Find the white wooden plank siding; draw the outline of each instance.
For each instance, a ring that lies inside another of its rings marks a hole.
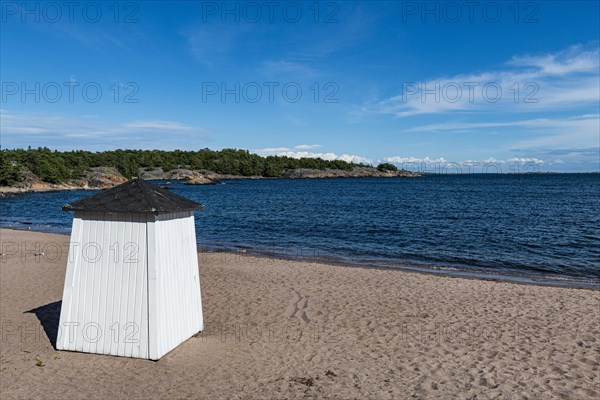
[[[200,286],[193,211],[186,211],[157,215],[153,222],[149,221],[149,225],[154,225],[154,229],[150,228],[148,232],[154,232],[155,238],[155,263],[157,283],[154,287],[156,292],[156,324],[151,332],[151,338],[150,359],[157,359],[196,333],[203,330],[203,323],[200,293]],[[152,340],[154,333],[156,333],[156,340]]]
[[[143,358],[148,358],[148,308],[147,285],[147,216],[143,214],[113,214],[94,212],[75,212],[70,249],[57,342],[57,349]]]

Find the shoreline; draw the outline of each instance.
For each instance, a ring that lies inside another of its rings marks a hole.
[[[197,245],[197,251],[199,255],[206,253],[221,254],[229,254],[235,257],[255,257],[260,259],[290,261],[301,263],[315,263],[327,265],[354,268],[377,269],[446,277],[494,282],[504,282],[522,285],[532,285],[536,286],[581,289],[600,291],[600,281],[589,278],[550,276],[540,273],[524,273],[496,272],[477,269],[411,263],[391,262],[387,265],[374,261],[352,261],[334,256],[326,257],[295,256],[290,254],[273,252],[269,250],[262,250],[258,248],[243,248]],[[9,230],[32,232],[69,236],[71,232],[63,232],[0,226],[0,231],[4,229]],[[31,224],[22,224],[26,226]]]
[[[102,190],[106,188],[83,187],[85,186],[78,187],[72,186],[74,187],[68,186],[70,187],[49,187],[27,188],[4,187],[0,187],[0,198],[4,197],[13,196],[21,194],[36,193],[48,193],[79,190],[92,191]]]
[[[212,185],[217,184],[221,181],[234,180],[253,180],[262,179],[266,180],[281,179],[340,179],[363,178],[415,178],[424,175],[418,172],[406,171],[384,172],[371,168],[355,168],[351,171],[330,169],[320,170],[304,169],[288,170],[282,176],[272,177],[257,175],[238,175],[222,174],[211,171],[188,171],[182,174],[178,172],[174,177],[168,174],[178,170],[170,171],[166,173],[161,170],[159,174],[153,174],[154,171],[146,171],[140,174],[140,178],[149,181],[175,181],[191,185]],[[0,198],[16,194],[27,193],[37,193],[76,190],[101,190],[111,188],[128,180],[120,174],[109,175],[105,173],[91,172],[101,176],[91,186],[90,179],[78,182],[73,180],[55,184],[42,181],[35,177],[29,187],[9,186],[0,186]]]
[[[399,272],[438,276],[449,278],[467,279],[477,281],[500,282],[522,285],[532,285],[536,286],[581,289],[600,291],[600,282],[592,279],[578,279],[571,277],[549,277],[541,273],[539,275],[513,274],[509,273],[489,272],[481,270],[471,270],[464,268],[420,265],[405,263],[392,263],[385,265],[367,262],[352,262],[343,259],[325,258],[298,257],[281,255],[272,257],[268,252],[253,251],[240,253],[234,250],[218,249],[206,251],[210,253],[220,253],[238,255],[277,260],[287,260],[302,263],[317,263],[325,265],[353,268],[360,268],[399,271]]]

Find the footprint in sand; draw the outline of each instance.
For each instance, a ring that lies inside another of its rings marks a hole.
[[[290,302],[287,309],[287,314],[289,318],[298,318],[306,323],[311,322],[306,313],[306,310],[308,306],[309,296],[300,294],[297,290],[293,290],[294,294],[294,298]]]

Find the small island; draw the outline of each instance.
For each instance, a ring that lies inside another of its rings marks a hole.
[[[398,169],[395,165],[386,163],[375,166],[352,163],[340,160],[326,160],[319,158],[295,158],[284,156],[269,156],[265,157],[239,149],[226,149],[214,151],[207,148],[196,151],[120,150],[96,152],[84,151],[53,151],[45,147],[33,149],[5,149],[0,151],[0,196],[12,193],[66,190],[88,190],[109,188],[136,177],[148,180],[185,180],[187,184],[214,184],[224,179],[253,179],[276,178],[305,179],[315,178],[408,177],[418,177],[419,173]]]

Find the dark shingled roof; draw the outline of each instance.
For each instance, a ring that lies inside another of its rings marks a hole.
[[[62,209],[66,211],[90,211],[124,213],[164,213],[195,210],[203,208],[203,206],[186,198],[171,192],[163,188],[140,179],[134,179],[113,188],[101,191],[93,195],[64,206]]]

